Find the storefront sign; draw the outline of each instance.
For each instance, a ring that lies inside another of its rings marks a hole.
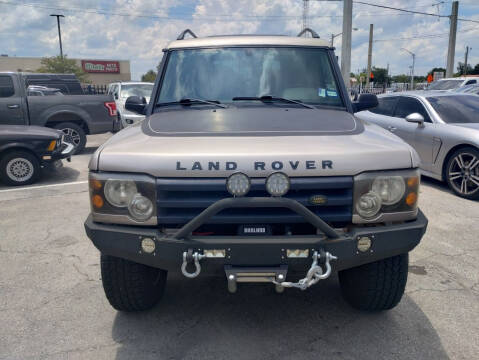
[[[119,61],[111,61],[91,60],[81,60],[82,68],[85,72],[90,73],[120,73],[120,66]]]

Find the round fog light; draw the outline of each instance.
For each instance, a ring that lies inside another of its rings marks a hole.
[[[155,251],[155,243],[153,239],[149,238],[143,238],[141,242],[141,247],[143,251],[147,253],[151,253]]]
[[[277,172],[272,174],[267,178],[266,183],[266,189],[270,195],[275,196],[282,196],[286,194],[289,190],[290,186],[290,182],[288,176],[281,172]]]
[[[131,217],[138,221],[146,221],[152,216],[153,212],[153,205],[151,201],[147,198],[138,193],[131,198],[131,200],[128,206],[129,214],[130,212]]]
[[[377,193],[371,191],[362,195],[359,199],[356,205],[356,210],[361,217],[366,218],[371,218],[375,216],[379,211],[383,202]]]
[[[249,192],[251,184],[249,178],[245,174],[241,173],[235,173],[230,176],[227,180],[226,186],[228,191],[231,195],[240,197],[245,195]]]
[[[357,243],[357,247],[359,251],[364,252],[368,251],[371,247],[372,242],[370,237],[364,236],[359,238]]]

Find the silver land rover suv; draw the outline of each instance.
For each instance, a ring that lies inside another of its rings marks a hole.
[[[225,36],[198,38],[187,29],[166,47],[150,102],[140,97],[128,97],[125,108],[147,116],[145,120],[118,133],[97,150],[91,159],[89,180],[91,212],[85,223],[87,235],[101,252],[101,272],[105,293],[112,306],[119,311],[133,311],[151,308],[161,299],[169,271],[180,272],[188,279],[214,274],[225,277],[225,286],[234,293],[239,282],[269,282],[279,293],[286,288],[307,289],[338,271],[342,295],[354,307],[366,310],[385,310],[395,307],[403,295],[407,279],[408,254],[420,241],[427,227],[427,220],[417,206],[420,180],[417,154],[409,145],[383,129],[357,119],[353,113],[378,105],[375,95],[362,95],[355,104],[350,101],[332,48],[311,30],[312,37],[262,36]]]

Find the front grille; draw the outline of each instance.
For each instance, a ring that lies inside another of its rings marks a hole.
[[[231,196],[226,189],[226,179],[222,178],[158,178],[157,185],[158,225],[180,225],[185,224],[214,202]],[[345,223],[351,221],[352,213],[352,199],[353,177],[297,177],[291,179],[291,189],[285,197],[293,199],[298,201],[327,222],[332,223]],[[281,208],[236,208],[223,210],[206,223],[213,224],[252,224],[257,223],[270,224],[306,223],[303,218],[290,210]],[[265,188],[265,178],[252,178],[251,183],[251,189],[247,197],[270,197]],[[311,205],[310,198],[315,195],[321,195],[327,197],[328,201],[323,205]]]

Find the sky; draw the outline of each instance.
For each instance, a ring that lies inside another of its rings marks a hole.
[[[303,0],[297,0],[132,0],[0,0],[0,53],[12,56],[36,57],[53,56],[59,53],[56,19],[48,15],[57,12],[66,16],[62,20],[62,39],[64,53],[71,58],[96,59],[130,59],[133,80],[139,79],[145,72],[156,67],[162,56],[162,50],[167,43],[175,39],[182,30],[190,28],[199,36],[234,34],[275,34],[295,36],[302,28]],[[352,59],[351,70],[355,72],[366,67],[369,31],[369,25],[374,23],[374,36],[372,66],[388,67],[391,75],[409,73],[412,60],[412,56],[400,48],[404,48],[416,54],[415,74],[424,75],[434,67],[445,67],[448,42],[449,19],[401,12],[355,3],[353,7],[353,27],[358,29],[352,33]],[[308,25],[325,39],[342,32],[342,1],[326,1],[310,0]],[[463,62],[466,45],[471,47],[468,63],[475,65],[479,62],[479,23],[459,21],[455,57],[455,68],[459,60]],[[448,16],[451,12],[452,0],[362,0],[370,3]],[[460,0],[459,5],[459,18],[479,20],[479,0]],[[341,35],[334,39],[337,55],[341,56]]]

